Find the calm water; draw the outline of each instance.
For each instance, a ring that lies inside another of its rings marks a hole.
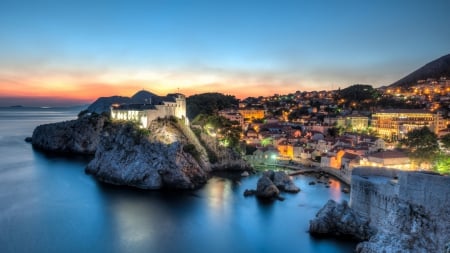
[[[24,138],[31,135],[36,125],[75,118],[79,110],[51,109],[2,108],[0,112],[0,252],[180,252],[346,252],[352,252],[356,244],[331,240],[318,240],[311,238],[307,232],[309,221],[317,211],[330,198],[337,200],[348,199],[348,195],[341,193],[339,182],[335,181],[330,189],[320,185],[309,186],[308,182],[314,179],[308,176],[299,176],[294,181],[303,190],[296,195],[284,194],[287,200],[270,203],[262,203],[253,197],[243,198],[243,191],[247,188],[256,188],[257,176],[241,179],[235,175],[216,175],[202,188],[193,192],[148,192],[109,186],[99,183],[83,172],[88,160],[81,158],[65,158],[45,155],[32,149],[30,144],[24,142]]]

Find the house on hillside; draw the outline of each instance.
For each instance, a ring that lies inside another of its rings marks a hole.
[[[411,170],[411,163],[409,158],[407,154],[403,152],[391,150],[387,150],[389,151],[384,151],[372,153],[368,155],[367,159],[360,160],[360,165],[363,166],[381,167],[397,169],[404,170]]]

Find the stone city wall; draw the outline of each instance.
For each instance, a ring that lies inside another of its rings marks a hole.
[[[351,184],[350,206],[359,213],[365,217],[370,218],[372,224],[377,225],[381,224],[386,218],[398,205],[401,200],[415,205],[422,206],[432,214],[450,212],[450,177],[420,172],[409,172],[383,168],[361,167],[353,169]]]

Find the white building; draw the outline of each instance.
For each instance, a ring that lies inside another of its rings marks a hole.
[[[157,96],[147,91],[145,99],[140,98],[146,102],[142,103],[137,103],[114,105],[111,108],[111,118],[118,120],[137,121],[144,129],[149,126],[150,122],[158,118],[162,118],[172,116],[182,120],[188,125],[188,120],[186,116],[186,99],[184,95],[179,93],[173,94],[169,94],[165,97]]]

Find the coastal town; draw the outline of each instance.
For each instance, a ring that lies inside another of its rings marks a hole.
[[[393,87],[379,88],[359,84],[332,91],[314,91],[237,100],[234,96],[217,93],[204,93],[187,97],[179,92],[161,96],[145,90],[139,91],[130,97],[103,97],[98,99],[85,110],[79,113],[76,120],[41,125],[36,127],[30,140],[34,148],[48,152],[95,155],[85,168],[85,172],[100,182],[149,190],[173,189],[190,191],[209,186],[210,176],[219,171],[240,176],[236,185],[259,176],[255,189],[242,187],[236,192],[246,199],[255,196],[262,202],[285,201],[287,194],[309,195],[311,190],[328,189],[344,199],[341,204],[330,198],[309,223],[309,234],[315,237],[329,236],[357,241],[356,252],[397,252],[413,246],[413,252],[441,252],[450,249],[448,237],[448,161],[449,157],[448,110],[449,83],[446,78],[440,78],[436,89],[436,82],[429,80],[434,93],[410,98],[408,94],[390,94]],[[220,184],[212,191],[224,192],[224,185]],[[304,182],[301,189],[295,182],[300,180]]]
[[[152,121],[162,117],[173,116],[194,129],[200,130],[216,140],[217,145],[236,150],[254,168],[272,166],[294,168],[316,168],[333,175],[350,184],[352,170],[357,167],[379,167],[403,170],[421,170],[448,173],[449,148],[450,80],[445,77],[420,80],[408,87],[388,87],[374,88],[369,85],[354,85],[343,89],[324,91],[297,91],[291,94],[254,97],[238,100],[234,96],[219,94],[196,94],[209,103],[209,112],[201,111],[192,114],[192,108],[197,106],[195,100],[180,94],[169,94],[163,97],[144,90],[137,93],[126,103],[120,104],[112,103],[110,115],[113,119],[139,122],[141,128],[147,128]],[[230,101],[219,106],[214,106],[221,99]],[[419,134],[419,141],[414,143],[412,134]],[[421,141],[428,137],[432,138],[431,142]],[[96,111],[95,104],[90,111]]]
[[[375,89],[367,85],[356,85],[352,88],[362,88],[365,93],[370,92],[377,95],[360,101],[344,98],[339,90],[327,91],[296,92],[291,94],[282,95],[276,94],[269,97],[248,98],[240,101],[237,108],[227,108],[217,111],[217,115],[226,118],[242,131],[240,138],[247,148],[245,159],[255,166],[262,165],[299,165],[320,168],[337,176],[347,182],[350,182],[351,172],[357,166],[383,167],[404,170],[431,170],[434,162],[426,159],[420,162],[410,155],[410,149],[401,143],[411,132],[425,127],[440,140],[449,133],[450,80],[443,77],[437,80],[433,79],[421,80],[409,88],[384,88]],[[443,143],[438,141],[439,152],[445,154],[449,151]],[[221,139],[220,129],[210,129],[209,133]],[[388,106],[395,103],[399,107]]]
[[[418,1],[291,1],[178,1],[105,1],[5,0],[0,2],[0,228],[0,253],[58,253],[62,252],[167,253],[239,253],[284,252],[321,253],[450,253],[450,0]]]

